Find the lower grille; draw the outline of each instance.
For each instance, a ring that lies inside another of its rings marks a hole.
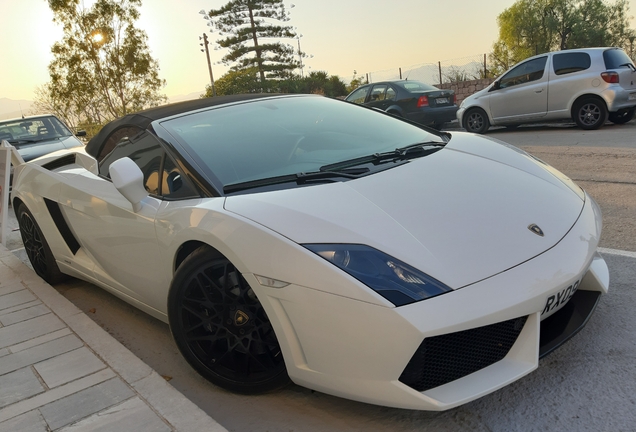
[[[486,326],[454,333],[427,338],[423,341],[400,376],[399,381],[418,391],[425,391],[453,381],[473,373],[499,361],[505,357],[517,339],[527,320],[526,316]]]

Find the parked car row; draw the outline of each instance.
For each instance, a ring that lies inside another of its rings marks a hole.
[[[257,393],[274,390],[292,382],[327,393],[369,403],[409,409],[446,410],[483,396],[535,370],[541,358],[556,349],[584,327],[609,285],[609,269],[597,250],[602,228],[600,208],[583,189],[554,169],[511,146],[470,133],[433,131],[456,117],[469,132],[485,133],[491,125],[515,126],[522,123],[571,118],[583,129],[598,129],[607,119],[620,124],[632,119],[636,105],[636,67],[622,50],[607,47],[542,54],[521,62],[458,107],[454,92],[407,79],[367,84],[350,93],[345,102],[315,95],[248,94],[199,99],[145,110],[111,121],[84,147],[54,115],[0,122],[0,137],[16,145],[26,161],[55,149],[62,150],[17,166],[13,202],[26,252],[37,274],[52,284],[72,276],[94,283],[168,324],[178,348],[190,365],[212,383],[238,393]]]
[[[486,133],[491,126],[503,126],[511,128],[530,123],[571,120],[584,130],[599,129],[608,120],[616,124],[623,124],[633,119],[636,111],[636,67],[630,58],[622,49],[604,47],[567,50],[541,54],[527,59],[515,65],[486,88],[468,97],[457,107],[456,96],[452,90],[444,90],[416,81],[405,80],[380,82],[361,86],[348,95],[345,100],[379,109],[437,129],[447,122],[457,119],[463,128],[472,133]]]
[[[619,48],[588,48],[545,53],[527,59],[514,66],[486,88],[468,97],[462,103],[456,115],[460,123],[468,132],[484,133],[492,126],[514,127],[526,123],[544,122],[572,119],[580,128],[589,130],[599,128],[608,120],[617,124],[625,123],[633,119],[636,108],[636,67],[627,54]]]
[[[405,107],[414,105],[426,122],[447,121],[430,113],[456,110],[451,94],[408,83],[369,87],[363,101],[380,102],[393,92],[404,117],[316,95],[236,95],[194,100],[133,113],[107,124],[86,146],[59,151],[16,167],[13,202],[27,254],[37,274],[52,284],[69,275],[94,283],[168,324],[178,347],[189,364],[212,383],[243,394],[270,391],[293,382],[322,392],[374,404],[411,409],[446,410],[483,396],[526,375],[538,367],[540,359],[565,342],[585,325],[609,285],[608,265],[596,251],[601,234],[600,209],[589,195],[561,173],[509,146],[472,134],[439,132],[410,121]],[[408,89],[413,100],[400,107],[400,91]],[[416,106],[426,96],[428,111]]]

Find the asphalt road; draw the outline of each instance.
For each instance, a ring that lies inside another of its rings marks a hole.
[[[455,431],[459,430],[494,431],[534,430],[567,431],[636,431],[636,331],[636,281],[636,253],[605,254],[611,273],[610,295],[603,297],[587,327],[565,345],[541,361],[538,370],[499,391],[458,408],[442,413],[433,413],[385,408],[341,399],[293,385],[275,393],[257,396],[242,396],[223,391],[203,380],[184,361],[171,338],[167,325],[137,310],[95,286],[76,280],[55,286],[59,291],[226,428],[237,431]],[[604,231],[601,245],[607,248],[636,251],[636,121],[619,127],[609,125],[600,131],[586,132],[566,125],[523,127],[515,131],[493,130],[489,136],[518,145],[561,170],[574,179],[598,201],[604,213]],[[16,230],[8,247],[24,258]]]

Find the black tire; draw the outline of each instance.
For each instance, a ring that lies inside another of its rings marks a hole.
[[[606,121],[608,117],[608,112],[604,101],[597,97],[586,97],[576,102],[573,111],[573,119],[580,128],[586,130],[592,130],[600,128]]]
[[[176,272],[168,295],[168,314],[171,332],[180,351],[191,366],[204,377],[219,387],[238,393],[253,394],[271,391],[282,387],[290,382],[280,347],[273,329],[262,305],[244,278],[227,259],[214,253],[210,247],[202,246],[185,259]]]
[[[43,234],[31,212],[28,209],[25,204],[21,203],[18,207],[16,213],[18,220],[20,232],[25,250],[33,268],[40,277],[50,284],[56,284],[69,277],[60,271],[52,252]]]
[[[470,108],[464,115],[463,123],[463,127],[469,132],[483,134],[490,128],[489,120],[484,110],[477,108]]]
[[[617,124],[625,124],[633,119],[636,111],[636,107],[631,109],[618,111],[619,112],[609,113],[608,118],[612,123]]]

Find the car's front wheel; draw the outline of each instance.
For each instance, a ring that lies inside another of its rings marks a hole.
[[[40,277],[50,284],[58,283],[68,277],[60,271],[52,252],[43,234],[35,220],[32,214],[28,209],[24,203],[18,205],[16,214],[17,216],[21,236],[26,253],[33,268]]]
[[[490,124],[487,116],[484,110],[477,108],[470,108],[465,114],[464,118],[463,127],[469,132],[483,134],[489,129]]]
[[[573,118],[576,124],[581,128],[587,130],[592,130],[600,128],[606,121],[608,117],[608,112],[605,103],[600,98],[594,97],[585,97],[576,103],[573,112]]]
[[[176,272],[170,289],[168,301],[168,314],[171,332],[181,353],[195,370],[216,385],[231,391],[249,394],[271,391],[286,385],[289,381],[282,353],[275,333],[262,305],[249,285],[233,264],[224,257],[215,254],[211,248],[202,245],[181,264]]]
[[[615,112],[613,113],[609,113],[608,119],[613,123],[618,124],[623,124],[631,121],[634,117],[636,110],[636,108],[632,108],[627,110]]]

